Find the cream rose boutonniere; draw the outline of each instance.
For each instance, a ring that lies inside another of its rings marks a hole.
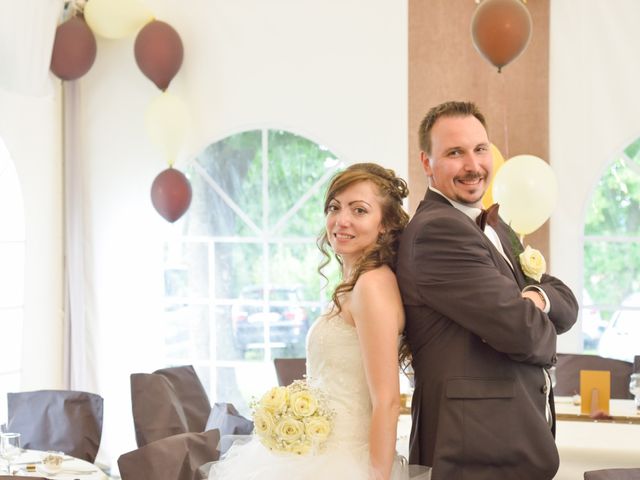
[[[519,256],[519,261],[525,275],[539,282],[543,274],[546,273],[546,262],[544,257],[541,252],[528,246],[527,246],[523,252]]]

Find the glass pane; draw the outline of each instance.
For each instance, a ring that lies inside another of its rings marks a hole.
[[[0,367],[0,375],[10,373],[14,373],[20,370],[21,366],[22,338],[22,330],[23,308],[13,308],[11,309],[0,309],[0,329],[2,341],[2,349]]]
[[[7,411],[8,407],[7,402],[7,393],[12,392],[20,392],[21,375],[18,371],[17,373],[5,374],[0,374],[0,424],[6,424],[7,420]]]
[[[599,340],[598,349],[598,354],[605,357],[621,359],[626,361],[633,362],[635,355],[640,355],[640,291],[627,296],[617,311],[613,312],[610,319]]]
[[[165,358],[168,362],[176,364],[191,364],[200,359],[210,359],[209,307],[203,305],[173,304],[165,309]]]
[[[584,304],[580,309],[580,315],[582,327],[583,351],[589,354],[598,354],[600,340],[614,312],[613,310],[602,310],[594,306]]]
[[[274,285],[281,284],[277,279],[286,279],[286,284],[298,286],[299,300],[314,301],[319,301],[321,297],[321,283],[322,278],[317,271],[322,256],[314,242],[306,243],[282,243],[270,244],[270,271],[269,275]]]
[[[216,351],[216,360],[221,360],[223,361],[244,359],[246,338],[244,334],[244,323],[246,319],[242,306],[234,305],[232,306],[217,306],[215,312],[215,329],[216,335],[215,339]]]
[[[207,297],[209,288],[208,267],[208,247],[207,243],[183,242],[172,242],[165,245],[165,295],[169,297],[173,296],[186,297]]]
[[[0,242],[0,265],[2,266],[0,270],[0,307],[9,307],[22,306],[24,299],[24,280],[25,258],[25,248],[24,243],[4,243]]]
[[[224,298],[229,299],[240,298],[243,288],[261,284],[263,273],[263,256],[261,244],[245,243],[220,243],[215,245],[213,275],[215,275],[215,294],[218,299]]]
[[[216,368],[216,386],[215,397],[234,404],[241,414],[250,417],[251,413],[249,403],[252,398],[259,398],[269,389],[278,384],[273,363],[269,362],[243,362],[232,366]]]
[[[210,185],[207,180],[215,182],[241,211],[258,227],[262,227],[262,176],[261,131],[256,130],[235,135],[209,146],[194,160],[204,170],[204,174],[193,165],[188,170],[194,193],[187,220],[188,225],[187,230],[190,234],[229,235],[244,235],[255,236],[255,232],[229,207],[227,203]]]
[[[593,302],[598,305],[618,305],[633,292],[640,291],[640,245],[633,243],[592,242],[588,241],[585,244],[584,269],[584,285]]]
[[[290,236],[315,236],[323,226],[323,199],[327,179],[318,183],[324,174],[333,172],[338,162],[335,156],[324,147],[316,144],[304,138],[285,131],[269,131],[269,223],[271,227],[277,225],[299,200],[312,192],[311,197],[298,207],[300,209],[277,230],[278,235],[284,233]]]
[[[610,168],[601,178],[595,190],[587,211],[587,219],[585,225],[585,235],[640,235],[640,168],[638,164],[631,166],[627,160],[621,158],[612,164]]]

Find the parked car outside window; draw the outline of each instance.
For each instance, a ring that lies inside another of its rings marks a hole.
[[[301,287],[297,285],[291,286],[278,285],[270,287],[256,286],[251,286],[243,288],[240,293],[240,300],[246,300],[233,306],[231,311],[233,340],[236,348],[242,352],[254,348],[264,348],[268,342],[271,348],[285,348],[293,346],[304,345],[309,325],[307,311],[300,303],[303,297]],[[269,336],[265,340],[265,333]]]

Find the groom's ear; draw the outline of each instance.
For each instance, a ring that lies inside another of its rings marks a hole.
[[[432,172],[430,160],[428,155],[425,151],[421,151],[420,154],[420,160],[424,170],[427,176],[431,176]]]

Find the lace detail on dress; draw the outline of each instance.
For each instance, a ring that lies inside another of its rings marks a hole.
[[[352,449],[355,445],[367,448],[371,410],[371,404],[356,327],[345,322],[338,315],[324,315],[317,320],[309,331],[307,342],[307,378],[310,384],[323,390],[326,394],[331,407],[336,413],[330,445],[340,448],[349,443]]]

